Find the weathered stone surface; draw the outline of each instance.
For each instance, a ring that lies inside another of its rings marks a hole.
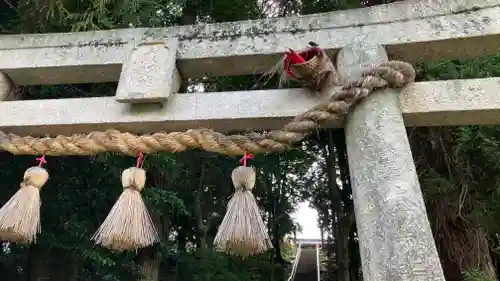
[[[16,84],[22,85],[118,81],[120,68],[132,47],[138,42],[147,39],[156,40],[178,35],[179,40],[178,67],[183,77],[210,75],[233,75],[262,73],[270,70],[276,63],[286,47],[303,48],[310,40],[320,44],[329,54],[334,54],[342,47],[356,41],[361,40],[385,46],[391,58],[414,62],[429,60],[467,58],[497,53],[500,48],[500,5],[497,0],[435,0],[400,2],[368,8],[342,11],[307,16],[191,26],[186,26],[162,29],[132,29],[75,33],[24,35],[0,35],[0,69],[6,72]]]
[[[445,281],[444,276],[428,219],[404,124],[396,90],[384,90],[369,96],[356,107],[346,118],[346,139],[353,198],[360,248],[364,281]],[[356,79],[363,68],[372,66],[387,60],[387,55],[383,47],[379,46],[372,47],[365,44],[356,44],[351,47],[342,49],[338,57],[338,66],[341,74],[348,79]]]
[[[0,103],[0,130],[26,135],[84,133],[94,130],[104,130],[112,128],[139,133],[151,133],[159,131],[171,131],[202,127],[212,128],[219,131],[244,131],[258,129],[275,129],[280,128],[294,117],[321,102],[321,98],[302,89],[288,89],[284,90],[272,90],[208,93],[178,94],[171,95],[168,102],[163,105],[130,105],[116,102],[114,97],[84,98],[48,100],[16,101],[6,104]],[[500,78],[457,80],[413,83],[405,87],[401,94],[400,105],[407,126],[434,126],[484,124],[500,124]],[[344,124],[341,119],[326,126],[339,127]]]
[[[11,99],[11,96],[13,88],[13,84],[8,76],[1,72],[0,73],[0,102],[3,101]]]
[[[176,62],[178,46],[178,39],[174,37],[165,40],[141,42],[138,46],[131,51],[128,58],[123,65],[115,97],[117,102],[128,103],[137,103],[166,102],[170,94],[178,92],[181,82],[181,78],[176,66]]]

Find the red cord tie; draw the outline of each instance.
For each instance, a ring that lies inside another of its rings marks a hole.
[[[36,161],[39,161],[38,167],[42,167],[42,165],[47,163],[46,159],[46,155],[45,152],[44,152],[41,157],[37,158],[36,157]]]
[[[136,168],[140,168],[140,165],[142,168],[142,164],[143,158],[144,157],[142,152],[139,152],[137,159],[136,166]]]
[[[293,78],[297,78],[293,73],[291,70],[291,66],[297,64],[301,64],[306,62],[313,58],[315,56],[319,54],[320,54],[321,50],[319,47],[311,47],[307,49],[298,53],[289,48],[286,52],[286,54],[284,62],[284,68],[288,75]]]
[[[291,65],[296,64],[304,63],[305,61],[305,59],[294,51],[292,49],[288,48],[288,49],[286,52],[286,58],[285,56],[284,66],[285,70],[290,77],[296,78],[292,71],[291,70]]]
[[[247,164],[247,159],[254,159],[254,158],[253,154],[248,154],[245,152],[243,157],[241,158],[239,162],[243,164],[243,166],[245,166],[246,168]]]

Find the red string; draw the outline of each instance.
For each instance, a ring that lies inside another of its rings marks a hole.
[[[35,159],[38,161],[39,161],[39,163],[38,167],[41,167],[42,165],[47,163],[45,156],[46,156],[45,152],[44,152],[41,157]]]
[[[137,168],[139,168],[142,163],[143,157],[143,153],[141,152],[140,151],[137,158],[136,167]]]
[[[239,162],[243,164],[243,166],[247,166],[247,159],[254,159],[254,158],[253,154],[248,154],[245,152],[243,157],[241,158]]]
[[[295,76],[291,71],[290,67],[294,64],[303,63],[305,62],[304,58],[291,49],[289,48],[287,52],[286,50],[286,55],[284,63],[284,67],[288,75],[294,78],[295,78]]]
[[[305,61],[304,57],[303,57],[302,53],[297,54],[295,51],[289,48],[287,52],[287,57],[289,60],[291,64],[295,64],[304,63]]]
[[[303,63],[311,59],[315,56],[321,53],[323,51],[318,47],[311,47],[304,51],[297,53],[291,49],[289,48],[286,52],[286,54],[284,62],[284,66],[283,66],[288,75],[293,78],[296,78],[294,74],[292,73],[291,69],[291,65]]]

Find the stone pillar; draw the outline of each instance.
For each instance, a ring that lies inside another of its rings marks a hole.
[[[389,89],[380,91],[369,96],[359,104],[355,108],[346,118],[346,139],[356,221],[358,231],[364,281],[445,281],[428,218],[400,108],[398,90]],[[340,50],[337,61],[339,74],[345,81],[357,80],[363,70],[388,60],[386,50],[381,46],[366,46],[361,44]]]

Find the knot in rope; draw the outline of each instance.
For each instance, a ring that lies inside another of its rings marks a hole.
[[[144,187],[141,187],[137,185],[131,185],[123,187],[124,192],[126,190],[131,190],[140,192],[142,191]]]
[[[122,176],[122,182],[123,190],[131,189],[140,192],[144,189],[145,184],[146,180],[146,173],[144,169],[136,167],[131,167],[123,171]]]
[[[20,188],[23,188],[31,186],[36,188],[41,189],[44,184],[48,181],[49,175],[47,171],[43,168],[36,166],[37,167],[32,167],[26,170],[24,177],[21,183],[20,184]]]
[[[256,178],[256,174],[254,169],[252,167],[244,166],[240,166],[236,168],[232,171],[232,173],[231,178],[236,191],[252,191],[255,185]]]
[[[291,49],[288,49],[283,60],[283,71],[286,76],[282,76],[280,80],[283,81],[288,77],[293,80],[300,81],[305,87],[315,91],[322,92],[329,87],[339,84],[335,68],[324,50],[315,45],[298,52],[298,53]]]

